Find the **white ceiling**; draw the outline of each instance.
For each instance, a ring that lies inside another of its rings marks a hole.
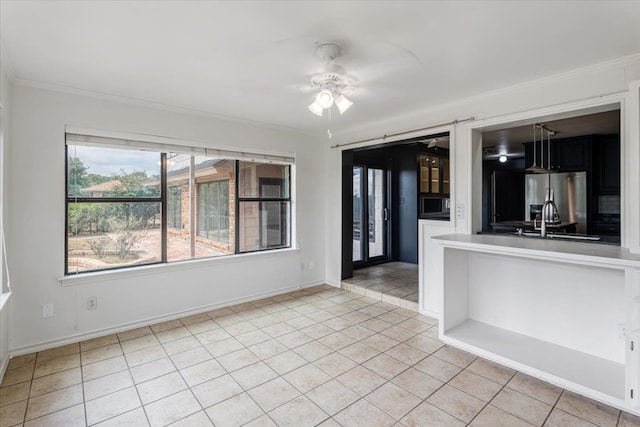
[[[314,51],[317,43],[332,41],[343,45],[343,55],[335,60],[359,81],[350,96],[355,105],[341,117],[334,109],[331,126],[334,134],[387,118],[601,62],[640,53],[640,1],[451,2],[427,1],[254,1],[167,1],[145,2],[121,1],[0,1],[0,36],[5,66],[15,81],[45,84],[145,101],[320,135],[326,132],[329,118],[313,116],[306,108],[314,96],[299,89],[323,66]]]

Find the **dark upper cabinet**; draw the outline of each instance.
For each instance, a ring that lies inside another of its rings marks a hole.
[[[586,171],[591,169],[591,158],[592,136],[583,136],[579,137],[551,140],[549,144],[547,141],[535,143],[535,164],[540,167],[549,168],[553,171],[564,172]],[[534,143],[525,143],[525,164],[527,168],[534,165]]]
[[[604,195],[616,195],[620,194],[620,144],[619,135],[601,135],[596,137],[596,142],[594,152],[594,163],[595,181],[598,187],[596,193]]]

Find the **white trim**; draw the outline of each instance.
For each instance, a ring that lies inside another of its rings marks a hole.
[[[295,252],[299,252],[299,248],[288,248],[268,250],[245,253],[233,254],[225,256],[196,259],[166,263],[160,263],[142,266],[126,267],[110,270],[95,271],[83,273],[70,274],[57,279],[63,287],[68,286],[73,286],[119,279],[137,277],[186,270],[192,270],[198,268],[205,268],[223,264],[229,264],[246,261],[246,258],[261,256],[276,256]]]
[[[73,145],[88,145],[105,147],[134,146],[138,148],[146,148],[160,151],[179,152],[186,152],[193,155],[205,155],[213,157],[224,157],[228,158],[259,161],[264,160],[274,160],[288,164],[295,164],[295,152],[279,152],[272,150],[263,150],[238,146],[219,144],[211,144],[202,142],[186,140],[181,138],[99,129],[84,128],[65,124],[65,132],[68,136],[65,141],[70,137]]]
[[[11,350],[11,357],[32,353],[58,347],[64,345],[76,343],[91,339],[122,332],[167,321],[173,320],[189,316],[257,300],[322,285],[326,283],[323,281],[314,281],[306,283],[254,294],[250,296],[227,300],[219,303],[201,306],[196,308],[159,316],[147,318],[143,320],[121,324],[116,326],[91,331],[74,335],[68,335],[62,338],[31,345],[16,348]]]

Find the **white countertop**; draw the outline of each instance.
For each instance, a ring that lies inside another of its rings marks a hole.
[[[562,241],[551,239],[534,238],[506,235],[480,234],[469,235],[465,234],[449,234],[431,237],[442,245],[447,247],[465,249],[510,256],[531,257],[562,262],[571,262],[583,264],[590,264],[613,267],[640,267],[640,254],[632,254],[628,249],[617,246],[574,241]]]

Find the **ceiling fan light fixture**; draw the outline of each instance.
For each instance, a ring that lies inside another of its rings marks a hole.
[[[327,109],[331,107],[334,101],[333,95],[332,94],[330,90],[324,89],[318,93],[315,99],[315,103],[319,105],[322,109]]]
[[[321,105],[319,105],[317,101],[315,101],[310,105],[309,104],[308,109],[314,114],[322,118],[324,109],[323,108]]]
[[[347,99],[344,95],[341,94],[336,97],[335,97],[334,101],[336,105],[339,110],[340,114],[342,114],[347,110],[353,105],[353,104],[354,103]]]

